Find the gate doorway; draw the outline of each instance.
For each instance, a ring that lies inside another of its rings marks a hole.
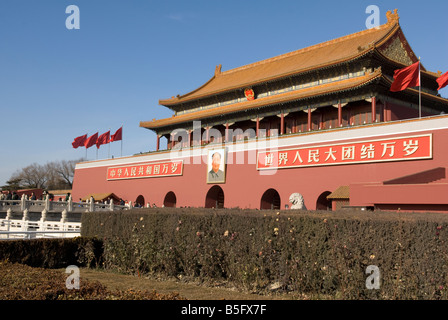
[[[268,210],[279,210],[281,205],[281,202],[279,193],[274,189],[267,189],[269,190],[265,191],[261,199],[260,209],[263,210],[267,209]]]
[[[331,194],[331,192],[329,191],[325,191],[319,196],[316,202],[316,210],[330,210],[332,209],[332,205],[331,200],[327,199],[327,196]]]
[[[176,207],[176,201],[177,203],[176,195],[174,194],[175,193],[171,191],[167,193],[164,199],[164,201],[163,203],[164,207]]]
[[[136,207],[144,207],[145,203],[145,200],[143,196],[141,195],[139,195],[136,199],[134,204],[132,204]]]
[[[212,187],[211,187],[207,193],[205,203],[205,208],[224,208],[224,193],[221,187],[217,185],[216,185]]]

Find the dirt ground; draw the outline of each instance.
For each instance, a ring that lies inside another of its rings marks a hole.
[[[104,285],[111,289],[117,289],[124,290],[128,289],[141,290],[146,290],[150,291],[155,290],[159,293],[165,293],[178,292],[183,297],[189,300],[296,300],[299,298],[292,294],[259,295],[250,293],[241,292],[233,288],[215,287],[207,287],[203,285],[188,283],[172,280],[163,280],[151,279],[147,277],[141,277],[108,272],[94,269],[82,268],[80,271],[81,285],[83,279],[94,281],[98,281]]]

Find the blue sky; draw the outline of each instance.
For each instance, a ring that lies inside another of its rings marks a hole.
[[[13,172],[33,163],[44,164],[48,161],[77,159],[86,155],[85,148],[73,149],[71,143],[76,136],[117,130],[123,125],[123,156],[155,149],[155,134],[138,126],[140,121],[170,117],[173,112],[158,104],[158,100],[195,90],[212,76],[216,65],[221,64],[223,71],[363,30],[368,16],[365,12],[368,5],[378,5],[382,24],[386,22],[386,11],[398,8],[401,26],[411,46],[426,68],[432,71],[448,71],[448,33],[445,22],[448,2],[439,0],[415,1],[378,1],[374,0],[326,1],[275,1],[271,0],[223,1],[167,0],[163,1],[141,0],[0,0],[0,151],[0,185],[5,184]],[[68,5],[77,5],[80,11],[80,30],[69,30],[64,23],[69,15],[65,12]],[[98,159],[107,158],[109,154],[118,157],[121,152],[121,142],[116,142],[99,149]],[[87,150],[87,159],[97,159],[96,146]],[[441,91],[442,96],[448,97],[448,87]]]

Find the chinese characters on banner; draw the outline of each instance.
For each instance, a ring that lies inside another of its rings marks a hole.
[[[145,178],[173,176],[183,175],[183,159],[178,161],[170,161],[154,163],[145,163],[130,165],[115,167],[109,167],[107,170],[107,180],[132,179],[141,178]]]
[[[432,159],[432,134],[412,136],[377,140],[372,140],[350,143],[328,145],[322,146],[270,151],[259,151],[257,155],[257,170],[289,168],[315,166],[338,165],[358,163],[380,162],[387,161],[398,161],[422,159]]]

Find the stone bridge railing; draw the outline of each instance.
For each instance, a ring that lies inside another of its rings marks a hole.
[[[81,216],[82,212],[104,211],[129,210],[130,206],[115,205],[112,200],[106,204],[96,203],[92,200],[87,202],[72,202],[70,197],[68,201],[50,201],[48,197],[44,200],[29,200],[24,196],[19,200],[0,200],[0,240],[11,239],[21,239],[44,238],[58,237],[59,238],[80,236],[81,226]],[[6,211],[6,216],[3,215]]]
[[[8,212],[8,211],[16,213],[21,212],[43,212],[44,210],[47,212],[57,212],[61,213],[65,211],[67,213],[77,213],[99,211],[104,211],[127,210],[131,207],[126,205],[123,206],[114,204],[112,200],[108,203],[96,203],[92,200],[87,202],[72,202],[71,196],[68,201],[50,201],[48,194],[45,200],[28,200],[24,194],[20,200],[0,200],[0,212]]]

